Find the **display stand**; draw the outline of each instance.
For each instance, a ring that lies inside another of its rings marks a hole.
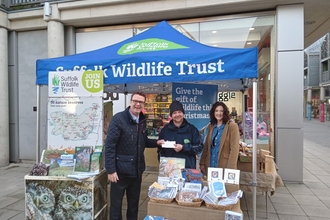
[[[272,173],[257,173],[257,183],[258,181],[257,190],[259,192],[270,192],[274,195],[276,188],[281,187],[279,186],[284,186],[283,182],[281,178],[277,173],[275,163],[273,164],[274,168]],[[251,185],[250,184],[252,177],[252,172],[247,172],[241,171],[240,174],[240,189],[244,191],[251,191],[252,189]]]
[[[103,169],[101,173],[93,177],[79,181],[65,177],[51,176],[34,176],[26,175],[24,178],[26,197],[25,195],[25,206],[27,219],[52,219],[55,217],[62,219],[89,219],[102,220],[107,219],[108,210],[107,209],[107,173]]]
[[[206,208],[206,207],[203,202],[202,206],[198,207],[194,207],[180,206],[175,202],[168,204],[157,203],[149,201],[148,204],[148,215],[163,216],[167,219],[176,220],[199,220],[203,219],[214,220],[221,220],[225,219],[225,211]],[[232,207],[231,211],[242,213],[240,206],[240,201],[239,201]]]
[[[272,173],[257,173],[257,183],[258,183],[256,188],[257,192],[261,192],[265,194],[266,204],[266,217],[268,220],[268,194],[272,195],[274,194],[277,187],[284,186],[283,182],[280,176],[278,175],[275,163],[273,161],[273,166]],[[245,192],[252,192],[253,187],[251,185],[252,176],[252,172],[247,172],[241,171],[240,174],[240,189]]]
[[[147,213],[148,215],[159,216],[163,216],[167,219],[176,220],[198,220],[202,219],[215,220],[221,220],[225,219],[225,210],[219,210],[207,208],[204,203],[199,207],[195,207],[181,206],[175,201],[169,204],[159,203],[148,201]],[[233,192],[239,190],[239,185],[230,184],[226,184],[226,192]],[[240,200],[231,208],[231,211],[242,213],[240,206]]]

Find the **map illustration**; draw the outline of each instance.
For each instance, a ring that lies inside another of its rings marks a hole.
[[[85,140],[88,136],[93,131],[94,127],[94,121],[96,117],[98,108],[101,107],[94,103],[92,107],[88,108],[80,115],[58,111],[51,113],[50,117],[54,126],[52,130],[52,135],[62,135],[64,140]]]
[[[63,149],[70,150],[75,148],[75,146],[82,146],[87,145],[91,146],[102,145],[103,132],[102,131],[103,127],[102,112],[103,108],[102,99],[97,99],[89,97],[82,97],[78,98],[49,98],[48,107],[48,149]]]

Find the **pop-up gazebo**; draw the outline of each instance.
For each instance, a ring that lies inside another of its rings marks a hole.
[[[115,85],[121,88],[126,84],[132,86],[132,84],[143,86],[147,86],[155,83],[159,83],[184,82],[213,83],[213,84],[229,82],[225,90],[238,91],[242,89],[242,82],[249,78],[257,78],[257,47],[242,49],[219,48],[207,46],[194,41],[188,38],[173,28],[165,21],[138,35],[116,44],[89,52],[56,58],[37,60],[37,72],[36,85],[48,85],[48,71],[64,71],[89,69],[94,70],[98,70],[102,69],[104,72],[104,84]]]
[[[258,51],[256,47],[239,49],[210,47],[191,40],[173,28],[165,21],[163,21],[146,31],[119,43],[95,50],[79,54],[55,58],[37,60],[36,81],[36,85],[48,85],[48,71],[92,70],[103,70],[104,74],[104,82],[105,90],[121,92],[127,93],[138,90],[143,90],[147,93],[156,93],[162,91],[170,90],[172,83],[188,82],[193,83],[201,83],[217,85],[221,84],[227,86],[219,87],[219,91],[239,91],[246,90],[249,80],[258,78]],[[256,132],[253,132],[253,178],[252,182],[253,188],[253,199],[254,214],[256,210]],[[256,107],[256,80],[253,81],[253,106]],[[256,130],[256,119],[253,122],[253,129]],[[256,111],[253,111],[253,117],[257,118]]]

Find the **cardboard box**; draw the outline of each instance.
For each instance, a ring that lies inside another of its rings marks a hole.
[[[250,162],[241,162],[239,159],[237,162],[237,169],[244,172],[252,172],[252,161]],[[258,160],[257,163],[257,172],[259,173],[263,173],[264,171],[264,164],[263,160]]]
[[[259,149],[268,150],[269,152],[270,148],[269,144],[257,144],[257,148]]]
[[[242,162],[247,162],[251,163],[252,161],[252,156],[247,156],[239,155],[239,161]]]
[[[273,173],[275,168],[274,163],[274,157],[269,155],[265,155],[264,158],[265,156],[265,163],[264,172],[269,174]]]
[[[259,151],[262,156],[265,156],[268,155],[266,156],[271,155],[270,151],[261,149],[259,149],[259,150]]]
[[[251,156],[247,156],[239,155],[239,161],[245,163],[243,162],[251,163],[253,159],[252,156],[251,154]],[[263,159],[263,158],[259,153],[257,156],[257,162],[261,162]]]
[[[214,220],[218,220],[225,219],[225,211],[212,209],[207,208],[204,203],[199,207],[195,207],[179,206],[176,201],[169,204],[157,203],[149,201],[148,203],[147,212],[148,215],[154,215],[163,216],[167,219],[176,220],[198,220],[203,219]],[[227,192],[233,192],[239,190],[239,185],[230,184],[226,184],[226,188]],[[239,202],[232,207],[231,211],[242,213],[240,206],[240,200]]]

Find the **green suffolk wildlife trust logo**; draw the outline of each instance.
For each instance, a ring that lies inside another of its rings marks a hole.
[[[53,94],[58,94],[60,84],[60,80],[59,76],[55,75],[54,75],[52,79],[52,90]]]
[[[184,139],[184,144],[189,144],[190,142],[190,140],[188,139]]]
[[[161,51],[164,50],[183,49],[188,47],[172,42],[167,40],[155,38],[147,38],[149,39],[145,39],[128,43],[123,45],[118,51],[117,53],[120,55],[125,55],[138,53],[143,52]]]

